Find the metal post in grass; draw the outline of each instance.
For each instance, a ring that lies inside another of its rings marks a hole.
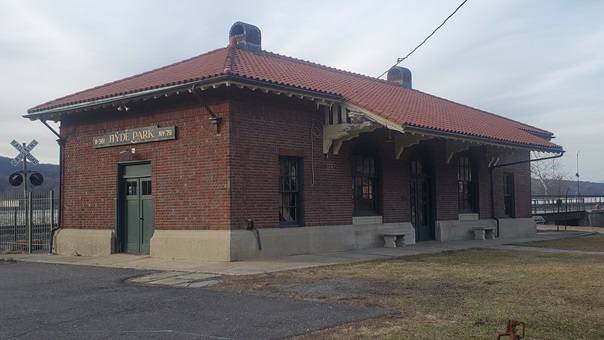
[[[12,244],[16,244],[18,239],[17,235],[18,227],[17,216],[18,218],[18,210],[19,200],[17,200],[17,207],[14,208],[14,243]]]
[[[49,236],[50,234],[49,243],[49,251],[48,255],[53,255],[53,248],[52,250],[53,244],[53,230],[55,222],[54,210],[55,208],[54,191],[50,191],[49,195],[50,203],[50,229]]]
[[[569,189],[567,187],[565,198],[565,226],[564,224],[565,232],[567,227],[568,221],[568,193]]]
[[[26,212],[28,239],[28,253],[32,254],[33,250],[33,228],[32,223],[33,217],[32,200],[32,196],[30,192],[26,192],[27,198],[27,205]]]

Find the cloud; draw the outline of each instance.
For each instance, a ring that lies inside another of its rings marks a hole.
[[[192,57],[228,45],[228,29],[235,21],[246,21],[262,29],[263,49],[370,76],[378,76],[415,47],[460,4],[444,0],[400,1],[297,1],[259,2],[241,1],[215,2],[146,0],[83,2],[74,0],[38,1],[0,1],[0,69],[3,79],[0,83],[0,115],[3,121],[2,131],[9,141],[0,144],[0,154],[12,155],[13,149],[8,143],[14,138],[25,141],[35,138],[40,141],[38,157],[48,162],[58,162],[54,135],[38,122],[30,122],[20,117],[28,108],[65,95]],[[598,137],[604,100],[600,93],[604,85],[604,23],[600,18],[604,10],[604,3],[597,1],[555,1],[492,0],[467,2],[430,40],[401,65],[412,69],[414,87],[422,91],[550,130],[558,136],[555,141],[571,153],[581,150],[581,158],[585,157],[585,179],[604,180]],[[565,156],[563,162],[571,169],[573,160]]]

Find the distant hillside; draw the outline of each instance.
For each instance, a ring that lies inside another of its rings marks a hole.
[[[551,184],[550,189],[548,193],[550,195],[558,195],[563,196],[567,194],[573,196],[577,194],[577,182],[570,180],[562,180],[558,186],[554,183]],[[604,196],[604,183],[599,183],[584,181],[579,181],[579,191],[580,195],[585,196]],[[537,179],[532,179],[532,195],[543,195],[544,191],[543,187]]]
[[[31,192],[43,192],[54,191],[58,193],[59,187],[59,166],[52,164],[42,164],[34,165],[28,162],[28,170],[36,171],[42,174],[44,178],[44,181],[42,185],[37,187],[30,185],[28,187]],[[12,158],[0,156],[0,194],[23,194],[23,185],[18,187],[14,187],[7,181],[10,174],[23,168],[22,163],[14,167],[11,162]]]

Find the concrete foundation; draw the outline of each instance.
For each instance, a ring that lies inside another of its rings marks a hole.
[[[103,229],[59,229],[55,234],[55,253],[59,255],[86,256],[105,256],[114,253],[114,235],[113,230]]]
[[[405,244],[415,244],[415,230],[410,222],[368,224],[375,221],[368,219],[360,219],[349,225],[281,228],[259,228],[260,244],[255,231],[245,230],[156,230],[151,240],[150,251],[151,257],[195,261],[226,262],[294,255],[341,251],[385,246],[384,235],[395,232],[407,234]],[[114,253],[114,230],[60,229],[56,234],[55,245],[56,253],[62,255],[103,256]],[[474,229],[478,227],[497,228],[497,222],[491,219],[479,220],[467,220],[437,221],[435,234],[437,241],[470,240],[475,237]],[[536,234],[536,225],[532,218],[524,219],[499,219],[499,236],[503,237]]]
[[[495,228],[495,235],[499,237],[520,236],[533,234],[537,233],[535,221],[531,218],[522,218],[518,219],[499,219],[499,235],[497,235],[497,221],[492,219],[436,221],[435,240],[442,241],[469,240],[475,238],[474,229],[482,227]]]
[[[330,252],[384,246],[383,234],[391,230],[405,231],[409,233],[408,244],[415,244],[415,233],[411,223],[387,223],[374,225],[351,225],[290,228],[267,228],[259,229],[260,245],[255,231],[246,230],[218,231],[156,230],[151,240],[151,257],[170,258],[195,261],[239,261],[243,260],[325,252]]]
[[[587,212],[587,215],[589,223],[588,225],[592,227],[604,227],[604,209],[599,209],[601,210],[592,210]]]
[[[536,224],[532,218],[518,218],[516,219],[499,219],[499,237],[503,237],[520,236],[536,234],[537,232]]]

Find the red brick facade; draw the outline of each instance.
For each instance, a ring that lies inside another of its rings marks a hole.
[[[156,230],[216,230],[243,229],[245,218],[253,218],[258,228],[279,228],[279,204],[278,169],[279,156],[300,158],[302,166],[302,226],[348,225],[352,223],[353,211],[351,182],[352,150],[357,143],[370,142],[377,148],[379,171],[379,204],[384,223],[409,222],[411,218],[409,196],[410,160],[414,152],[424,153],[431,162],[431,189],[432,217],[434,221],[457,220],[459,212],[457,201],[457,153],[448,164],[444,139],[430,139],[405,149],[399,160],[395,159],[394,143],[388,142],[391,136],[385,127],[345,142],[337,155],[323,153],[322,131],[325,120],[323,110],[312,101],[235,88],[208,90],[206,102],[212,112],[222,118],[219,134],[207,110],[190,93],[176,94],[168,98],[132,104],[129,111],[124,113],[111,108],[63,118],[61,132],[65,140],[63,172],[62,223],[64,228],[112,229],[116,227],[116,201],[118,197],[118,164],[123,163],[120,152],[135,148],[134,160],[151,162]],[[526,163],[508,167],[496,168],[493,172],[494,217],[501,218],[503,214],[503,172],[515,173],[515,217],[530,217],[530,166]],[[92,137],[115,131],[151,125],[176,126],[178,136],[175,140],[93,149]],[[478,211],[480,219],[492,219],[491,188],[486,147],[473,143],[468,149],[477,171]],[[528,159],[528,151],[516,151],[500,160],[499,164]]]
[[[238,21],[230,29],[228,46],[160,68],[53,100],[28,110],[27,119],[61,122],[62,151],[61,226],[58,236],[59,253],[105,254],[115,252],[149,253],[153,256],[198,260],[233,261],[257,257],[364,248],[382,245],[394,246],[397,237],[410,241],[467,239],[497,236],[517,235],[536,232],[530,209],[530,150],[562,154],[562,148],[551,142],[553,133],[412,89],[410,70],[394,67],[385,81],[261,50],[260,28]],[[251,222],[262,231],[265,248],[260,247],[260,232],[250,234]],[[515,186],[504,186],[504,178]],[[124,136],[115,143],[114,135]]]

